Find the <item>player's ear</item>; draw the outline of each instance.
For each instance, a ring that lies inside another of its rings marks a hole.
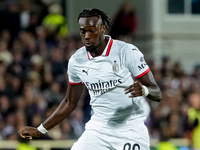
[[[102,25],[102,29],[101,29],[103,34],[104,34],[106,29],[104,25]]]

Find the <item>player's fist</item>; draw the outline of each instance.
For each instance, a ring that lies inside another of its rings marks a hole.
[[[137,81],[134,81],[134,83],[126,88],[124,89],[125,93],[126,94],[130,93],[132,95],[129,95],[130,98],[135,97],[142,96],[143,92],[141,83]]]
[[[41,137],[39,136],[44,135],[39,131],[37,130],[39,129],[32,127],[27,126],[25,127],[19,131],[18,132],[22,138],[23,138],[28,141],[31,141],[33,137]]]

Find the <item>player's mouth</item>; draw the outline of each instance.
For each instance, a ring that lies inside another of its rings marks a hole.
[[[91,45],[91,43],[89,42],[85,42],[85,46],[88,47],[92,46]]]

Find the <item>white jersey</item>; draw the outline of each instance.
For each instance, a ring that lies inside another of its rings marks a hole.
[[[122,125],[129,120],[133,120],[138,119],[142,121],[145,119],[144,113],[141,107],[140,101],[141,97],[129,98],[129,94],[125,94],[124,89],[129,86],[133,83],[135,79],[139,78],[145,74],[150,70],[144,59],[143,54],[134,45],[123,42],[118,40],[113,40],[109,35],[109,40],[107,45],[101,56],[96,57],[92,57],[85,47],[83,47],[76,51],[69,60],[68,68],[69,84],[74,85],[84,83],[88,90],[91,98],[90,103],[92,107],[94,113],[86,128],[103,128],[116,127]]]

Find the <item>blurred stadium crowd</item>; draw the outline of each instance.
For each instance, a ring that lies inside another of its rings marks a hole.
[[[67,34],[67,27],[61,31],[63,23],[54,25],[53,27],[44,21],[45,16],[53,13],[48,5],[35,3],[36,11],[32,11],[28,1],[22,1],[19,5],[11,1],[7,1],[6,6],[0,10],[0,14],[2,22],[0,25],[0,112],[0,140],[17,140],[17,130],[26,125],[37,127],[46,118],[53,112],[65,95],[67,87],[67,69],[68,59],[82,44],[78,34],[74,36]],[[145,122],[149,130],[151,138],[162,140],[167,140],[170,138],[186,138],[198,143],[200,113],[200,66],[194,66],[194,70],[189,74],[186,73],[179,62],[172,63],[168,57],[162,57],[162,63],[159,67],[155,66],[153,60],[147,62],[151,69],[163,93],[163,98],[160,103],[148,101],[151,109],[151,113]],[[81,135],[84,130],[84,125],[90,117],[91,110],[89,104],[89,97],[86,91],[83,94],[78,107],[68,118],[48,132],[49,133],[41,138],[45,139],[76,139]],[[51,5],[55,10],[61,14],[60,8],[55,5]]]

